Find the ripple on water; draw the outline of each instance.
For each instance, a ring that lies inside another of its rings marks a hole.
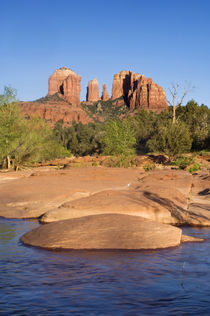
[[[0,219],[0,315],[53,315],[74,313],[74,315],[88,314],[93,315],[203,315],[209,315],[210,289],[210,260],[209,256],[210,242],[210,229],[184,228],[184,233],[209,239],[203,243],[186,243],[180,247],[158,251],[142,251],[138,252],[114,251],[97,252],[91,251],[77,251],[53,252],[24,246],[18,239],[22,234],[38,226],[37,222],[18,220],[10,220]]]

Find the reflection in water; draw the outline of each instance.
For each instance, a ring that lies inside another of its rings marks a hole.
[[[125,251],[76,251],[54,252],[23,246],[19,240],[20,236],[25,232],[37,227],[39,223],[20,220],[6,220],[0,219],[0,314],[7,315],[13,314],[18,315],[68,315],[72,312],[76,315],[86,314],[93,315],[198,315],[208,315],[210,298],[210,263],[209,252],[210,244],[208,239],[205,243],[191,243],[175,248],[159,251],[143,251],[139,252]],[[191,234],[210,239],[210,229],[200,229],[184,228],[185,234]]]

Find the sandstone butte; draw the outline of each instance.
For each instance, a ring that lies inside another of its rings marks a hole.
[[[81,82],[81,77],[66,67],[62,67],[64,68],[57,69],[49,78],[48,83],[48,95],[52,95],[58,92],[62,94],[66,100],[74,105],[80,105],[80,95],[81,87],[80,80]]]
[[[99,91],[98,82],[96,78],[93,78],[95,79],[89,81],[88,84],[87,90],[86,101],[90,102],[94,102],[99,100],[100,99],[99,95]]]
[[[88,108],[84,109],[85,106],[91,105],[95,102],[102,100],[112,102],[112,105],[117,107],[126,105],[131,112],[136,109],[142,109],[154,111],[158,113],[169,108],[168,106],[163,88],[158,85],[150,78],[146,78],[142,75],[129,71],[122,71],[114,75],[112,90],[112,96],[110,100],[106,85],[103,83],[103,92],[100,100],[97,79],[90,80],[87,89],[87,102],[83,102],[83,106],[81,106],[80,94],[81,88],[81,77],[67,67],[62,67],[62,68],[55,70],[48,80],[48,96],[39,100],[30,102],[20,102],[20,104],[23,115],[29,118],[33,116],[38,116],[54,124],[61,119],[66,124],[72,123],[74,121],[86,124],[94,120],[89,112]],[[59,96],[59,100],[55,100],[55,96]],[[103,121],[103,116],[97,118]]]

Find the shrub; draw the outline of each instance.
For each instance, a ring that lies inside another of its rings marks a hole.
[[[201,168],[201,164],[197,163],[193,164],[188,170],[191,174],[192,173],[200,170]]]
[[[189,134],[188,130],[185,125],[184,123],[180,122],[173,123],[169,120],[166,125],[158,124],[153,136],[152,137],[147,143],[147,145],[150,151],[164,153],[169,156],[169,160],[171,161],[175,159],[177,155],[182,153],[187,152],[191,149],[192,141]]]
[[[147,162],[143,167],[144,171],[146,172],[154,170],[156,167],[154,163]]]
[[[173,165],[175,165],[179,167],[179,169],[185,170],[187,167],[193,163],[193,157],[181,156],[182,157],[178,157],[174,162]]]

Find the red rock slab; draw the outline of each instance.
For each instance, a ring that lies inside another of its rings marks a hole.
[[[74,249],[97,250],[104,249],[129,250],[152,249],[157,249],[177,246],[180,244],[182,232],[179,228],[154,222],[140,217],[117,214],[100,214],[102,215],[88,216],[69,220],[61,221],[41,226],[29,232],[22,236],[21,240],[24,244],[51,249]]]

